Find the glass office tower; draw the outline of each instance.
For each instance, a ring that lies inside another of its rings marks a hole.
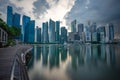
[[[15,27],[19,27],[20,29],[20,14],[16,13],[13,15],[13,26]]]
[[[49,22],[49,43],[55,43],[55,22],[54,21],[50,19]]]
[[[42,43],[48,43],[49,42],[48,29],[48,22],[44,23],[42,25]]]
[[[76,29],[76,20],[75,20],[71,22],[71,32],[77,32]]]
[[[22,41],[25,42],[25,38],[26,36],[25,31],[27,30],[25,30],[28,25],[28,24],[30,21],[30,17],[23,15],[22,22],[22,32],[21,30],[22,34]]]
[[[38,28],[37,26],[36,31],[36,41],[39,43],[41,43],[41,28]]]
[[[59,43],[60,38],[59,40],[60,37],[59,33],[60,27],[60,21],[56,21],[56,26],[55,24],[56,28],[55,26],[56,30],[55,28],[56,32],[56,36],[55,34],[56,38],[56,42]]]
[[[13,10],[11,6],[7,6],[7,24],[11,27],[12,26],[13,14]]]
[[[33,20],[31,20],[27,25],[25,29],[25,42],[28,43],[34,43],[35,39],[35,21]]]

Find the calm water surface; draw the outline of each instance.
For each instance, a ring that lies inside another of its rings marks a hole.
[[[34,45],[34,48],[32,52],[32,58],[29,63],[28,66],[28,72],[30,80],[120,80],[120,46],[116,45],[89,45],[76,45],[70,44],[65,46],[63,45],[57,45],[51,44],[53,45]]]

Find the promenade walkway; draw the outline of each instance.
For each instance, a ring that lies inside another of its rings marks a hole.
[[[12,67],[13,65],[14,60],[16,53],[20,50],[26,51],[27,50],[33,47],[29,46],[30,45],[16,45],[16,46],[5,48],[0,48],[0,80],[10,80]]]

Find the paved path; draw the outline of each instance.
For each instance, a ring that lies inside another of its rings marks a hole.
[[[22,50],[23,48],[24,51],[32,47],[28,45],[17,45],[13,47],[4,48],[0,48],[0,80],[10,80],[11,72],[14,59],[15,56],[18,50]]]

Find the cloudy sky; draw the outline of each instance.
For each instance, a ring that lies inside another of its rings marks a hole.
[[[7,5],[9,5],[13,7],[13,11],[21,14],[22,15],[26,15],[31,17],[31,19],[36,20],[36,25],[40,27],[41,27],[41,23],[49,20],[50,18],[54,20],[60,20],[61,22],[61,26],[66,26],[69,30],[70,22],[73,21],[75,18],[77,21],[77,23],[82,23],[86,24],[89,21],[95,22],[99,25],[104,25],[111,22],[114,23],[115,27],[115,32],[120,32],[119,30],[120,30],[119,26],[120,24],[120,0],[0,0],[0,12],[2,15],[0,17],[4,19],[6,22],[6,9]]]

